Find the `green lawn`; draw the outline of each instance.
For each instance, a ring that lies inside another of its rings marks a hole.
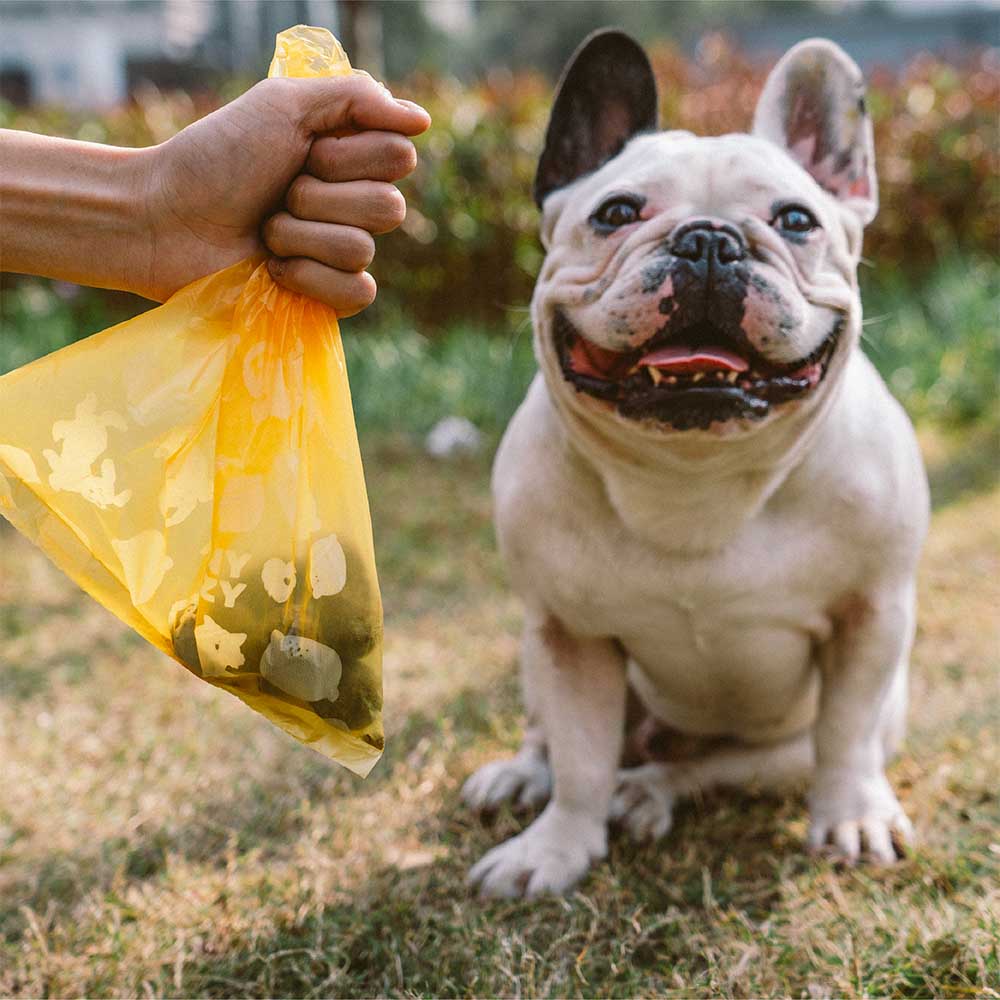
[[[516,746],[521,722],[516,687],[516,649],[520,610],[507,588],[491,535],[487,458],[443,466],[424,457],[405,439],[369,438],[366,457],[387,615],[386,678],[388,753],[367,781],[361,781],[279,733],[253,713],[160,655],[81,594],[10,528],[0,527],[0,753],[4,762],[0,817],[0,994],[15,996],[542,996],[583,995],[1000,996],[1000,821],[995,778],[1000,773],[997,608],[1000,604],[1000,489],[987,486],[996,466],[939,436],[926,438],[940,499],[921,577],[921,626],[915,656],[910,739],[891,775],[923,841],[910,860],[892,871],[846,870],[803,855],[804,798],[719,794],[683,806],[670,837],[654,848],[615,840],[610,857],[567,900],[480,903],[464,887],[464,872],[488,847],[519,829],[524,820],[503,813],[487,828],[462,809],[457,790],[474,767]]]

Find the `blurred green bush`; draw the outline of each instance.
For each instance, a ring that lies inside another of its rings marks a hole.
[[[421,143],[421,165],[407,187],[411,208],[404,240],[388,241],[378,254],[375,273],[383,287],[400,296],[419,318],[432,323],[446,322],[459,301],[464,314],[483,318],[528,300],[541,255],[536,236],[537,217],[529,192],[552,95],[550,83],[532,75],[495,73],[471,88],[445,78],[416,78],[408,88],[434,115],[434,129]],[[996,111],[1000,90],[1000,72],[995,53],[984,53],[960,65],[921,55],[897,74],[881,69],[872,74],[869,103],[874,122],[880,178],[881,210],[866,239],[866,254],[882,269],[920,275],[940,257],[956,250],[994,254],[1000,242],[1000,154],[997,147]],[[664,124],[706,135],[747,130],[766,73],[717,36],[709,36],[700,47],[702,58],[691,61],[669,46],[659,46],[650,53],[660,85]]]
[[[997,318],[1000,295],[1000,263],[994,258],[951,257],[941,263],[918,285],[901,272],[863,270],[862,282],[865,307],[864,348],[914,419],[957,429],[984,422],[1000,430],[1000,341]],[[406,312],[383,309],[380,323],[345,320],[345,343],[356,418],[363,433],[397,432],[422,435],[442,416],[464,415],[487,433],[498,435],[519,403],[535,370],[529,317],[523,311],[509,323],[478,324],[458,318],[430,336]],[[66,295],[75,288],[28,278],[4,293],[3,333],[0,337],[0,374],[74,341],[82,333],[102,328],[101,311],[86,294]]]
[[[411,209],[401,232],[381,241],[374,268],[382,306],[401,305],[427,332],[461,320],[497,321],[508,308],[526,305],[541,257],[531,183],[552,97],[552,84],[536,73],[495,71],[469,86],[450,76],[417,73],[395,89],[426,105],[435,119],[431,131],[420,139],[420,167],[404,185]],[[882,207],[867,236],[866,255],[887,271],[902,269],[919,276],[940,257],[954,251],[994,254],[1000,244],[1000,156],[997,137],[997,108],[1000,97],[1000,63],[994,50],[986,50],[955,63],[923,53],[897,72],[879,68],[870,75],[869,106],[874,120]],[[664,124],[709,135],[747,129],[768,67],[754,63],[716,34],[703,39],[696,60],[665,44],[652,48],[651,55],[661,89]],[[240,91],[235,82],[217,94],[161,93],[149,85],[139,91],[131,105],[99,117],[76,115],[58,109],[0,110],[0,125],[129,146],[159,143]]]

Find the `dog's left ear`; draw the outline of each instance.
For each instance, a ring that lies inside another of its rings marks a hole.
[[[658,119],[656,82],[648,58],[639,43],[618,29],[603,29],[588,36],[569,60],[559,85],[534,183],[534,198],[538,207],[551,192],[596,169],[618,154],[630,138],[639,132],[656,130]]]
[[[796,45],[783,56],[768,78],[758,103],[752,132],[779,145],[812,175],[817,182],[856,214],[863,226],[875,217],[878,207],[872,126],[865,104],[865,86],[861,70],[840,47],[826,39],[809,39]]]

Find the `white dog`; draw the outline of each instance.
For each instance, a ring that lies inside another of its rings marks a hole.
[[[912,831],[883,770],[904,730],[908,659],[915,621],[914,572],[929,516],[926,480],[912,427],[859,347],[861,312],[856,275],[864,228],[878,209],[872,139],[859,69],[835,44],[815,39],[794,47],[770,74],[750,133],[707,138],[656,129],[656,86],[644,51],[625,34],[611,30],[591,37],[573,58],[560,85],[535,182],[547,255],[532,300],[539,373],[504,437],[493,472],[499,543],[527,612],[521,664],[528,719],[523,749],[512,759],[489,764],[468,780],[463,797],[481,810],[507,800],[548,805],[526,831],[487,853],[469,877],[487,896],[564,892],[605,854],[609,819],[641,838],[666,834],[676,797],[718,784],[777,784],[811,774],[809,846],[891,863]]]

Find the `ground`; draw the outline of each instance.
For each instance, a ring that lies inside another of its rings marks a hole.
[[[465,870],[489,847],[520,829],[524,819],[504,813],[486,826],[462,809],[457,791],[477,765],[516,748],[521,721],[516,688],[517,603],[510,594],[492,541],[487,458],[438,465],[400,442],[369,448],[368,470],[387,615],[386,670],[387,754],[363,782],[281,734],[234,699],[204,684],[151,648],[80,593],[5,524],[0,526],[0,749],[4,773],[0,813],[0,994],[16,996],[634,996],[1000,996],[1000,811],[997,800],[1000,636],[1000,492],[959,471],[937,477],[939,502],[920,577],[920,627],[914,658],[910,736],[890,775],[921,836],[920,848],[894,870],[841,869],[803,854],[804,798],[719,794],[685,805],[665,842],[640,849],[618,838],[610,854],[567,900],[480,903],[464,887]]]

